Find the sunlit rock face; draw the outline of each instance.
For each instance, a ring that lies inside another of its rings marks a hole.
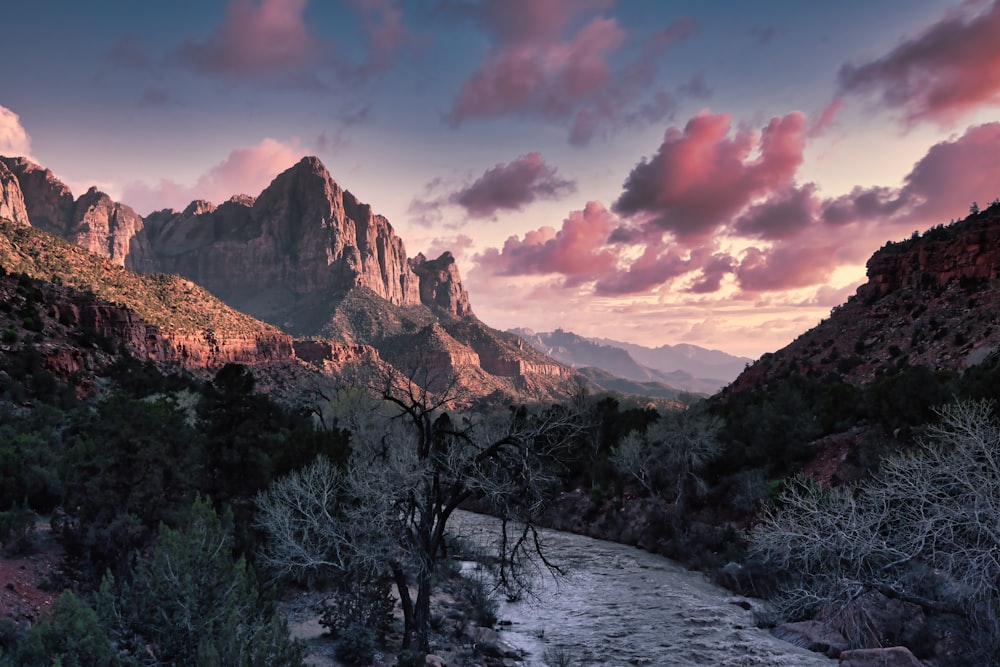
[[[419,287],[420,299],[422,303],[450,317],[461,318],[473,315],[469,296],[462,286],[460,274],[453,255],[448,251],[435,260],[428,260],[422,253],[409,260],[410,267],[419,278]]]
[[[257,198],[235,197],[215,209],[204,202],[195,202],[181,213],[159,212],[150,217],[147,233],[158,271],[185,275],[230,302],[252,301],[255,294],[280,288],[296,296],[319,291],[344,291],[357,286],[365,287],[394,305],[419,305],[418,281],[406,261],[405,247],[386,219],[339,187],[319,160],[307,157],[275,178]]]
[[[17,178],[8,168],[4,162],[0,161],[0,218],[5,218],[21,225],[30,224],[22,193]]]
[[[16,178],[22,194],[28,221],[34,227],[67,239],[117,264],[137,271],[146,272],[154,270],[150,251],[143,232],[144,221],[131,207],[112,201],[109,196],[95,188],[91,188],[75,201],[72,192],[48,170],[22,157],[0,157],[0,161]]]

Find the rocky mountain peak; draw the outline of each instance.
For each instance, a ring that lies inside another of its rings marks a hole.
[[[7,218],[20,225],[29,225],[29,219],[22,193],[16,177],[2,161],[0,161],[0,218]]]
[[[0,160],[16,179],[23,198],[28,219],[33,226],[48,232],[66,237],[73,219],[74,199],[72,193],[68,187],[54,176],[52,172],[23,157],[0,157]]]
[[[447,251],[435,260],[428,260],[421,252],[409,261],[410,267],[419,279],[420,299],[423,304],[452,318],[463,318],[473,315],[468,293],[462,286],[459,270],[453,255]]]

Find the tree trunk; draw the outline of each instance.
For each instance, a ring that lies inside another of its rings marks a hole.
[[[405,650],[413,647],[415,625],[414,622],[414,607],[412,599],[409,594],[409,590],[405,575],[399,563],[392,563],[391,568],[399,596],[404,618],[404,628],[401,648]]]
[[[429,652],[430,599],[431,595],[431,572],[421,572],[418,577],[418,589],[416,601],[414,608],[414,638],[418,649]]]

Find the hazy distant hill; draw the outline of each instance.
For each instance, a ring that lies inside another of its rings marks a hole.
[[[627,391],[622,387],[630,387],[627,393],[639,393],[650,396],[663,396],[671,390],[707,394],[713,394],[734,379],[751,360],[691,345],[663,346],[655,349],[607,339],[590,339],[559,329],[553,332],[541,333],[522,328],[511,330],[544,354],[579,369],[591,367],[603,370],[607,375],[584,373],[607,390]]]

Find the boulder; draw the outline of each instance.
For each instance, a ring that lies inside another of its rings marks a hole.
[[[840,654],[839,667],[922,667],[922,663],[905,647],[893,647],[889,648],[859,649],[845,651]]]

